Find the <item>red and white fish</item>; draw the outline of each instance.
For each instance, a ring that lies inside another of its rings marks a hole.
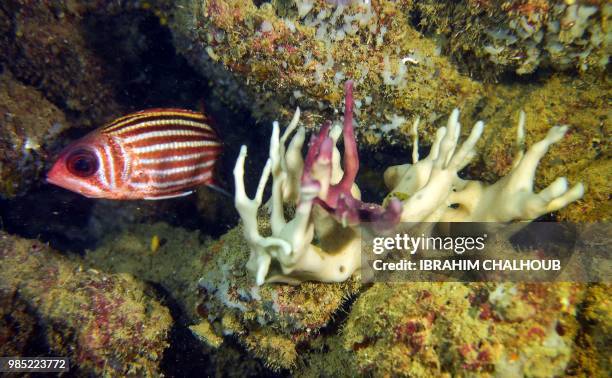
[[[181,109],[151,109],[130,114],[120,118],[74,142],[63,150],[47,175],[48,182],[92,198],[105,198],[121,200],[134,199],[164,199],[190,194],[198,185],[208,185],[214,187],[213,173],[215,164],[221,152],[222,143],[216,133],[207,122],[203,114]]]

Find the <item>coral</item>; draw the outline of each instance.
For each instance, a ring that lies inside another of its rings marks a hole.
[[[270,149],[270,157],[262,175],[254,199],[249,199],[244,188],[244,164],[246,156],[246,146],[242,147],[234,172],[236,190],[235,205],[244,223],[246,240],[252,251],[247,268],[255,274],[257,283],[261,286],[268,275],[272,257],[281,263],[282,272],[271,272],[267,280],[271,282],[291,282],[308,279],[330,282],[344,281],[360,268],[360,240],[355,227],[366,221],[371,222],[374,228],[387,228],[399,222],[400,201],[391,201],[386,210],[377,205],[364,203],[359,200],[358,187],[352,194],[359,163],[353,133],[353,121],[350,112],[346,115],[343,130],[345,141],[344,173],[340,165],[340,155],[335,146],[339,133],[332,131],[335,137],[328,137],[330,123],[323,127],[319,135],[312,139],[305,161],[300,156],[305,131],[301,127],[285,152],[285,142],[297,126],[300,114],[299,109],[280,140],[278,123],[274,123]],[[257,211],[261,204],[264,189],[270,173],[273,177],[273,190],[270,202],[272,236],[263,238],[257,231]],[[284,219],[283,201],[294,201],[298,197],[294,218],[288,222]],[[312,213],[314,221],[310,221],[313,204],[318,204],[335,219],[335,223],[341,225],[340,229],[329,222],[325,214]],[[334,254],[325,253],[321,248],[310,243],[315,235],[322,244],[336,245],[337,249]],[[346,110],[352,111],[352,81],[346,83]]]
[[[385,209],[378,205],[371,203],[364,203],[352,193],[359,167],[359,161],[353,126],[353,81],[347,81],[345,85],[345,115],[342,131],[344,146],[343,170],[339,168],[337,161],[339,153],[333,148],[338,138],[337,132],[335,137],[327,135],[330,133],[331,122],[327,122],[321,129],[318,135],[312,137],[304,163],[300,186],[307,191],[309,187],[318,192],[317,197],[313,199],[314,204],[321,206],[337,221],[345,225],[357,225],[361,223],[369,222],[379,230],[390,229],[399,222],[401,207],[399,200],[393,199],[389,202],[389,206]],[[283,165],[281,157],[274,157],[275,153],[271,150],[272,162],[277,161]],[[279,170],[280,165],[272,168]]]
[[[420,15],[420,25],[438,37],[443,44],[445,51],[459,60],[463,66],[483,77],[492,78],[502,72],[515,72],[519,74],[528,74],[534,72],[539,66],[556,70],[576,69],[580,71],[603,72],[608,65],[609,55],[610,32],[608,28],[612,14],[612,5],[598,1],[583,2],[548,0],[508,1],[489,1],[465,0],[461,1],[423,1],[415,2],[412,12]]]
[[[27,190],[32,183],[38,180],[47,154],[48,142],[54,138],[68,126],[64,114],[35,89],[24,85],[16,81],[9,72],[4,71],[0,76],[0,115],[2,116],[0,132],[0,191],[0,197],[11,197],[22,194]]]
[[[369,220],[373,229],[392,228],[400,220],[414,226],[414,222],[464,221],[503,222],[518,220],[532,220],[546,213],[557,210],[579,199],[585,191],[581,183],[568,190],[567,178],[558,178],[547,188],[535,195],[533,188],[536,167],[550,146],[562,138],[568,127],[552,127],[545,138],[524,151],[525,115],[521,115],[518,125],[516,154],[509,174],[494,184],[487,185],[479,181],[461,179],[458,174],[476,154],[475,146],[483,131],[484,124],[478,121],[465,141],[459,148],[458,141],[460,134],[459,112],[456,108],[449,117],[448,126],[439,128],[428,157],[419,161],[417,132],[418,120],[414,124],[413,164],[390,167],[385,173],[385,182],[391,191],[391,197],[385,210],[375,204],[365,204],[356,198],[358,191],[354,183],[359,164],[352,131],[353,125],[352,114],[345,113],[343,133],[345,140],[344,173],[340,166],[340,154],[334,146],[339,133],[332,131],[337,137],[328,137],[329,123],[324,126],[318,136],[312,138],[305,161],[300,156],[305,132],[303,127],[299,129],[286,148],[285,143],[298,124],[300,112],[298,108],[291,123],[281,138],[278,123],[274,122],[270,148],[270,156],[261,176],[254,199],[249,198],[245,192],[244,177],[246,146],[242,147],[234,171],[236,191],[235,204],[243,222],[245,239],[252,252],[246,268],[254,274],[258,285],[268,282],[282,282],[295,283],[307,280],[341,283],[361,268],[361,231],[363,221]],[[258,229],[258,210],[262,203],[263,192],[270,174],[273,178],[271,199],[269,200],[271,236],[263,236]],[[346,84],[346,112],[352,111],[352,81]],[[293,218],[286,222],[284,203],[296,206]]]
[[[60,255],[38,241],[22,239],[2,233],[0,237],[0,290],[5,293],[13,291],[35,314],[50,350],[57,355],[67,356],[83,374],[158,376],[161,357],[168,344],[167,337],[172,321],[169,313],[142,284],[125,274],[111,275],[91,269],[84,271],[79,264]]]
[[[329,117],[342,105],[342,83],[351,76],[357,84],[355,112],[361,118],[356,134],[361,144],[374,147],[384,138],[387,143],[400,143],[404,140],[390,137],[402,129],[407,120],[418,114],[433,122],[456,106],[469,110],[481,97],[481,85],[459,74],[447,58],[441,56],[435,42],[425,38],[414,29],[404,14],[411,6],[411,1],[387,2],[349,2],[338,5],[322,0],[295,3],[282,1],[265,2],[258,7],[253,1],[219,0],[212,1],[184,0],[177,3],[170,24],[177,48],[200,73],[212,78],[215,84],[213,96],[228,99],[232,104],[250,108],[257,119],[278,119],[288,121],[296,104],[303,110],[303,123],[310,128],[320,124],[323,117]]]

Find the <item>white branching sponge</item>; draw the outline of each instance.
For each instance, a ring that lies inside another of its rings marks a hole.
[[[399,222],[478,221],[498,221],[531,220],[546,213],[557,210],[582,197],[584,189],[581,183],[568,190],[567,180],[561,177],[539,193],[532,192],[536,167],[550,146],[563,137],[567,127],[553,127],[543,140],[535,144],[525,153],[522,148],[524,136],[524,113],[519,117],[517,151],[511,173],[490,186],[481,182],[461,179],[458,174],[476,154],[475,146],[483,131],[484,123],[477,122],[467,139],[459,146],[460,127],[458,109],[452,112],[447,126],[439,129],[429,155],[420,161],[418,156],[417,119],[413,126],[414,138],[413,163],[388,168],[383,177],[392,194],[386,208],[376,204],[362,202],[355,181],[359,166],[352,116],[352,81],[346,84],[345,115],[342,128],[325,123],[318,134],[312,136],[305,159],[300,154],[306,136],[304,128],[298,126],[300,111],[296,111],[292,121],[281,137],[278,123],[274,122],[268,158],[253,199],[247,196],[244,185],[244,166],[247,150],[243,145],[234,170],[236,191],[235,205],[243,221],[244,234],[251,251],[247,267],[254,275],[258,285],[268,282],[298,283],[307,280],[330,282],[344,281],[361,268],[361,246],[360,231],[364,226],[378,230],[392,230]],[[272,193],[269,201],[271,236],[262,236],[258,230],[258,211],[262,204],[264,190],[271,174],[272,178]],[[344,139],[343,165],[336,144],[341,133]],[[285,220],[285,204],[296,208],[292,220]]]
[[[489,222],[526,221],[532,220],[544,214],[555,211],[582,197],[585,189],[581,183],[568,190],[567,178],[562,177],[557,179],[550,185],[539,193],[533,193],[535,173],[538,163],[552,144],[560,140],[568,129],[565,125],[551,128],[545,138],[535,144],[525,153],[523,149],[525,114],[521,111],[517,131],[517,143],[516,153],[510,173],[491,186],[479,181],[460,179],[457,173],[466,166],[476,153],[474,147],[482,133],[484,124],[480,121],[475,124],[468,138],[457,151],[460,126],[458,119],[459,113],[456,108],[449,118],[447,127],[439,129],[429,155],[424,160],[418,161],[418,141],[415,136],[413,150],[413,164],[394,166],[387,169],[384,175],[385,183],[392,193],[397,193],[409,198],[403,202],[401,220],[405,222],[418,222],[422,221],[437,222]],[[413,125],[415,135],[418,121]]]

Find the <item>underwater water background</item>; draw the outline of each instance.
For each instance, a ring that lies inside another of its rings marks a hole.
[[[159,201],[92,199],[47,183],[45,176],[64,147],[112,120],[138,110],[153,108],[185,108],[206,113],[224,148],[214,172],[219,187],[234,193],[233,169],[242,144],[248,146],[245,185],[252,196],[268,157],[272,122],[278,120],[284,128],[299,105],[308,139],[327,120],[342,121],[345,80],[355,80],[355,118],[360,167],[357,183],[364,201],[382,203],[388,193],[382,176],[388,167],[411,162],[414,118],[421,118],[419,156],[427,157],[436,132],[456,106],[460,109],[464,138],[478,119],[486,124],[477,155],[459,177],[493,183],[511,171],[519,110],[526,111],[526,146],[542,139],[553,125],[569,125],[568,133],[541,161],[534,184],[539,191],[561,176],[587,187],[584,197],[555,212],[546,212],[537,221],[608,222],[610,215],[610,106],[612,91],[608,61],[612,5],[602,1],[349,1],[303,0],[243,1],[232,0],[76,1],[41,2],[9,0],[0,3],[0,302],[0,356],[66,356],[72,369],[63,376],[551,376],[608,376],[610,372],[610,312],[609,283],[444,283],[361,284],[359,277],[340,283],[303,282],[299,285],[269,284],[257,287],[245,266],[249,254],[233,199],[205,186],[188,196]]]

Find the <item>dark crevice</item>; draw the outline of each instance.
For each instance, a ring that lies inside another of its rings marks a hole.
[[[386,169],[392,166],[412,163],[412,142],[393,145],[386,144],[378,146],[375,151],[366,149],[359,151],[360,170],[356,180],[361,192],[362,198],[365,202],[381,203],[390,190],[386,187],[382,178]],[[427,156],[431,146],[419,146],[419,155],[422,159]]]
[[[241,356],[246,356],[250,354],[233,338],[228,336],[224,338],[224,344],[217,350],[208,347],[201,341],[197,339],[189,329],[190,321],[183,312],[179,303],[159,283],[148,282],[162,300],[163,304],[169,309],[174,322],[168,338],[169,346],[165,351],[160,366],[164,376],[173,377],[218,376],[217,366],[213,360],[216,356],[224,353],[225,349],[229,348],[240,351]],[[259,360],[250,358],[250,362],[256,365],[257,376],[264,377],[282,377],[287,375],[273,372],[265,367]],[[241,363],[246,361],[243,357]]]

